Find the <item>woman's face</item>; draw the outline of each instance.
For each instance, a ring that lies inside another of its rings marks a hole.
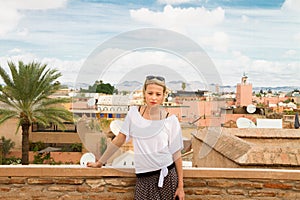
[[[146,88],[145,93],[144,95],[146,104],[150,107],[157,106],[162,104],[164,100],[164,94],[163,87],[159,85],[155,84],[148,84]]]

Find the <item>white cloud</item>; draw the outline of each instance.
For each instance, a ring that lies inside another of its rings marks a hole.
[[[288,58],[292,58],[296,56],[297,55],[297,51],[293,50],[289,50],[285,52],[283,56],[283,57]]]
[[[252,62],[250,58],[248,56],[244,55],[240,52],[235,51],[233,52],[227,56],[227,59],[214,59],[214,60],[223,80],[225,85],[227,84],[232,85],[233,85],[239,81],[242,74],[246,72],[246,73],[250,70],[249,67],[250,66]]]
[[[249,66],[251,62],[251,59],[247,56],[245,55],[240,52],[235,51],[231,53],[233,54],[232,55],[234,59],[233,61],[238,63],[238,65],[243,66]]]
[[[225,11],[219,7],[211,11],[210,11],[203,7],[195,7],[197,8],[191,7],[187,8],[173,7],[170,5],[166,5],[162,12],[158,12],[152,11],[146,8],[142,8],[137,10],[130,10],[130,15],[134,20],[138,21],[143,22],[157,26],[167,28],[177,28],[181,29],[183,27],[190,27],[197,28],[205,26],[205,27],[210,26],[214,26],[221,23],[224,19]]]
[[[0,8],[0,37],[4,36],[11,31],[13,31],[17,26],[19,22],[19,21],[25,16],[21,14],[23,9],[24,10],[44,10],[51,9],[60,8],[66,5],[67,0],[42,0],[44,1],[36,0],[28,0],[24,1],[16,0],[10,0],[8,1],[4,0],[0,0],[1,7]]]
[[[17,31],[17,35],[22,36],[27,36],[29,34],[29,30],[27,28],[23,28],[23,29]]]
[[[242,15],[241,19],[243,23],[245,23],[249,22],[249,17],[245,15]]]
[[[160,4],[164,4],[175,5],[186,3],[193,2],[193,0],[158,0],[156,1]]]
[[[169,71],[157,71],[158,74],[165,76],[169,80],[171,80],[172,74],[176,73],[184,77],[188,80],[196,80],[200,77],[196,74],[192,65],[183,59],[174,54],[161,51],[135,51],[128,54],[124,55],[113,62],[105,71],[104,76],[110,79],[105,81],[112,81],[114,78],[113,82],[118,82],[119,78],[126,75],[131,76],[136,80],[140,78],[142,83],[144,76],[138,77],[134,74],[130,74],[134,69],[143,68],[143,66],[158,66],[165,67],[169,68]],[[153,70],[147,67],[147,70],[142,72],[148,73]]]
[[[38,62],[45,64],[50,68],[54,69],[54,68],[61,72],[62,76],[59,80],[63,83],[67,82],[71,82],[75,83],[75,79],[77,78],[79,71],[84,61],[83,59],[79,60],[72,61],[68,60],[62,60],[55,58],[48,58],[46,57],[42,59],[31,53],[22,53],[22,50],[18,49],[14,49],[9,52],[15,53],[20,52],[23,54],[19,54],[12,56],[8,56],[0,57],[0,66],[4,68],[9,73],[9,69],[7,64],[8,62],[12,62],[16,64],[17,64],[19,60],[25,63],[29,63],[33,61]]]
[[[282,85],[298,86],[300,83],[298,78],[300,75],[299,67],[300,69],[300,62],[283,62],[264,60],[252,59],[245,55],[240,52],[233,52],[231,56],[226,59],[215,59],[214,62],[215,62],[221,77],[224,85],[234,85],[239,82],[244,72],[249,77],[249,81],[253,84],[254,87],[259,86],[284,86]]]
[[[49,67],[57,69],[62,75],[59,80],[63,83],[74,83],[75,85],[75,81],[79,73],[81,66],[83,65],[84,59],[72,61],[68,60],[62,60],[55,58],[44,58],[39,62],[47,64]]]
[[[200,42],[204,44],[205,45],[212,46],[212,48],[216,51],[226,52],[228,48],[229,42],[229,38],[227,34],[223,32],[215,32],[212,36],[208,37],[206,37],[200,38]]]
[[[300,11],[300,1],[298,0],[285,0],[285,1],[282,6],[282,9],[288,11],[296,11],[294,12]]]
[[[14,8],[20,10],[42,10],[53,9],[60,8],[65,6],[67,2],[67,0],[42,0],[44,1],[36,0],[28,0],[24,1],[16,0],[11,0],[7,3],[9,7]],[[1,0],[4,1],[6,0]]]
[[[21,53],[22,51],[22,50],[18,48],[14,48],[14,49],[9,50],[9,53],[15,54],[16,53]]]
[[[0,57],[0,65],[3,66],[7,66],[7,62],[18,62],[20,60],[24,62],[24,63],[28,63],[34,61],[38,60],[37,59],[37,58],[34,54],[30,53],[22,53],[24,54],[19,54],[11,56],[8,56]],[[14,49],[10,51],[12,52],[11,53],[18,51],[20,50]]]
[[[300,33],[298,33],[294,35],[293,38],[296,42],[300,42]]]
[[[1,5],[0,10],[0,37],[13,30],[17,25],[22,16],[16,9],[8,6],[6,2],[0,2]]]

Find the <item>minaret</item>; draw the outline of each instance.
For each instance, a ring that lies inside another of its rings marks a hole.
[[[241,83],[244,85],[246,85],[248,77],[246,76],[245,71],[241,80]]]
[[[252,84],[248,83],[247,80],[248,78],[245,73],[244,73],[241,79],[241,83],[237,84],[236,95],[236,105],[237,107],[248,106],[250,104],[252,104]]]

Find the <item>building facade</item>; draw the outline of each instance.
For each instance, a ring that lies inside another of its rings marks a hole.
[[[247,82],[248,77],[244,74],[241,80],[241,83],[237,84],[236,91],[236,106],[238,107],[249,106],[247,105],[252,104],[252,84]]]

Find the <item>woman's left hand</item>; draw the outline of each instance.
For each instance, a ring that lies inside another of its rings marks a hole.
[[[175,193],[175,195],[174,199],[176,199],[176,196],[178,200],[184,200],[185,198],[185,196],[184,189],[180,187],[178,187]]]

